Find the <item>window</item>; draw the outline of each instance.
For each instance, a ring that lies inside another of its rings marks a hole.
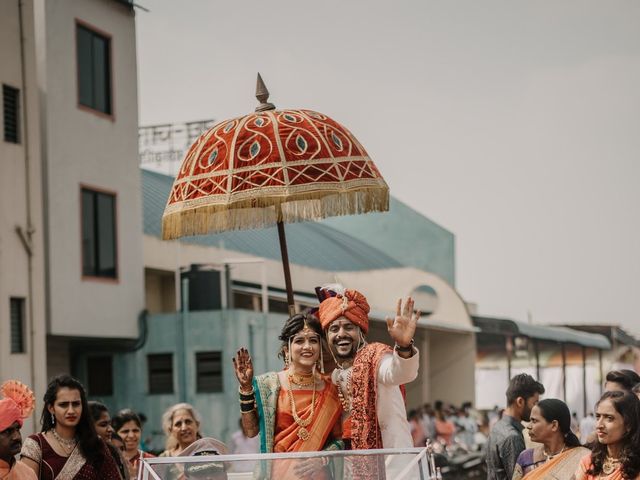
[[[233,291],[233,309],[242,309],[256,311],[261,311],[261,297],[249,293]]]
[[[173,393],[173,358],[172,354],[150,354],[147,356],[148,372],[148,385],[150,394],[154,394]]]
[[[111,356],[93,356],[87,358],[87,367],[88,393],[92,396],[113,396],[113,364]]]
[[[11,353],[25,353],[25,348],[24,334],[25,328],[25,298],[10,298],[10,331]]]
[[[196,381],[198,393],[204,393],[223,392],[222,361],[222,352],[216,351],[214,352],[202,352],[196,353]]]
[[[4,130],[4,141],[12,143],[20,143],[19,112],[19,98],[20,90],[3,84],[3,108]]]
[[[82,245],[83,275],[92,277],[117,278],[117,256],[115,214],[116,202],[115,195],[83,188],[81,192],[82,201]]]
[[[271,298],[269,298],[269,312],[274,313],[287,313],[288,315],[289,309],[288,304],[286,300],[282,300]]]
[[[110,39],[82,25],[76,24],[78,83],[78,101],[82,105],[109,115],[112,113],[111,96]]]

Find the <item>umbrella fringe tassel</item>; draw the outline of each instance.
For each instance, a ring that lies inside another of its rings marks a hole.
[[[273,226],[280,220],[286,223],[321,220],[325,217],[389,211],[389,189],[378,187],[334,194],[311,192],[304,194],[296,194],[296,200],[289,200],[285,197],[268,197],[247,199],[231,204],[216,204],[212,205],[200,204],[187,209],[184,204],[175,204],[181,209],[164,213],[162,224],[162,238],[166,240],[201,234],[216,233],[224,231],[263,228]],[[281,213],[280,219],[277,214],[279,209]]]

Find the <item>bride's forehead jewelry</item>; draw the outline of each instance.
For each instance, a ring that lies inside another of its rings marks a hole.
[[[313,333],[317,334],[317,332],[310,327],[306,319],[305,318],[303,328],[300,333]]]
[[[314,329],[309,326],[306,320],[305,319],[304,324],[302,330],[301,330],[292,336],[292,338],[295,338],[301,336],[308,338],[311,337],[318,337],[319,339],[320,335]]]

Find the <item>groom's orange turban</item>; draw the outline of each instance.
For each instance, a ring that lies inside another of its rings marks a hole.
[[[355,290],[346,290],[344,295],[340,295],[329,297],[321,302],[319,308],[319,316],[322,327],[325,331],[333,321],[343,316],[356,325],[360,327],[363,332],[367,334],[369,322],[368,315],[370,308],[365,296]]]

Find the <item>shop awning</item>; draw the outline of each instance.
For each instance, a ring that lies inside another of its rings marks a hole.
[[[569,343],[577,345],[605,350],[611,349],[611,343],[605,336],[598,334],[584,332],[565,327],[554,327],[531,324],[510,319],[473,316],[472,320],[482,333],[503,335],[506,336],[522,336],[534,339],[560,343]]]

